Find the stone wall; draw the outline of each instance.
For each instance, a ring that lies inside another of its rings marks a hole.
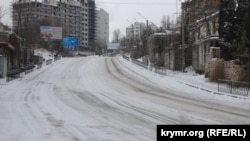
[[[217,81],[219,79],[225,79],[224,74],[224,60],[220,59],[213,59],[209,62],[208,67],[208,69],[206,71],[205,76],[209,78],[212,81]]]
[[[222,79],[234,81],[246,82],[250,82],[250,61],[248,64],[244,65],[238,65],[236,60],[230,61],[225,61],[221,59],[214,59],[210,61],[206,72],[206,76],[212,81],[217,81],[218,79]]]
[[[224,75],[226,80],[238,81],[245,82],[250,82],[250,66],[246,65],[242,66],[244,65],[239,65],[235,62],[237,61],[225,61],[224,64]]]

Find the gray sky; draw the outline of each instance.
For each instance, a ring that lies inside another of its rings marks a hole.
[[[180,11],[180,4],[181,6],[180,0],[96,0],[97,6],[97,8],[102,8],[109,13],[110,19],[110,39],[112,39],[112,35],[114,30],[117,28],[121,30],[123,35],[125,36],[125,28],[131,24],[127,21],[129,21],[133,23],[137,20],[137,21],[142,22],[146,22],[146,21],[143,17],[154,23],[158,26],[160,26],[161,20],[164,15],[168,15],[172,18],[175,18],[176,14],[176,6],[178,14]],[[137,13],[139,12],[142,15],[144,16],[142,17]]]
[[[120,29],[122,31],[122,35],[125,36],[125,28],[131,24],[127,21],[129,21],[133,23],[137,20],[137,21],[142,22],[146,22],[146,20],[139,15],[138,12],[146,18],[151,22],[155,23],[158,26],[160,26],[161,20],[164,15],[168,15],[172,18],[175,18],[176,14],[173,13],[179,13],[180,11],[180,1],[184,1],[182,0],[95,0],[97,5],[97,9],[103,8],[105,11],[109,13],[110,23],[110,39],[112,39],[112,35],[114,30],[116,29]],[[10,3],[14,0],[0,0],[0,5],[6,7],[10,7]],[[2,22],[11,25],[10,14],[5,14],[7,15],[3,18]],[[176,9],[177,6],[177,11]]]

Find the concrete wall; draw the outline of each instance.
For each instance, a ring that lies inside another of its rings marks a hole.
[[[164,67],[169,68],[167,69],[174,70],[175,68],[175,55],[174,57],[175,54],[173,49],[168,50],[165,54],[164,59],[165,60],[164,63]]]

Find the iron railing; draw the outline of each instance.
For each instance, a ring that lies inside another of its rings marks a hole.
[[[148,69],[148,65],[142,62],[135,59],[132,59],[132,63],[133,63],[142,67],[146,69]]]
[[[32,66],[29,66],[25,68],[12,70],[7,73],[7,77],[6,81],[8,82],[16,79],[21,77],[21,73],[23,73],[27,74],[33,71],[35,66],[31,65]]]
[[[250,83],[243,82],[231,81],[227,80],[223,80],[219,79],[218,82],[218,92],[223,92],[239,95],[244,96],[248,96],[250,91]]]
[[[150,67],[148,68],[149,70],[154,72],[158,74],[165,75],[166,77],[167,73],[167,68],[165,67],[156,66],[152,64],[148,66]]]
[[[37,65],[37,69],[41,69],[43,64],[42,62],[38,64]]]
[[[167,68],[166,67],[162,67],[156,66],[154,67],[155,69],[155,73],[162,74],[160,75],[165,75],[166,77],[167,73]]]
[[[30,72],[34,71],[34,67],[36,66],[30,66],[26,68],[25,69],[25,74],[32,73]]]
[[[152,64],[150,64],[148,69],[150,70],[148,71],[154,71],[154,65]]]
[[[7,77],[6,81],[8,82],[14,80],[18,78],[20,78],[20,73],[21,73],[24,71],[20,69],[14,69],[16,70],[12,70],[8,72],[7,73]]]
[[[55,56],[54,58],[54,62],[60,60],[61,58],[61,56]]]
[[[148,65],[142,62],[135,59],[132,59],[131,57],[132,63],[133,63],[146,69],[154,72],[161,75],[165,75],[166,77],[167,73],[167,68],[165,67],[161,67],[153,65],[154,64]],[[130,60],[130,58],[124,55],[123,54],[123,58],[127,60]]]
[[[127,60],[128,61],[130,61],[130,58],[127,56],[123,55],[123,58]]]
[[[46,65],[47,65],[51,64],[53,60],[51,59],[47,60],[46,61]]]

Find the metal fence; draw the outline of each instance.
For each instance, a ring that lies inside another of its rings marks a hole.
[[[142,62],[135,59],[132,59],[132,63],[133,63],[142,67],[146,69],[148,69],[148,65]]]
[[[130,58],[127,56],[123,55],[123,58],[127,60],[128,61],[130,61]]]
[[[162,67],[156,66],[152,64],[148,66],[150,67],[148,68],[149,70],[154,72],[158,74],[165,75],[166,77],[167,73],[167,68],[166,67]]]
[[[218,91],[220,92],[224,92],[234,94],[245,96],[248,96],[250,91],[250,83],[242,82],[231,81],[225,80],[218,80]]]
[[[53,60],[51,59],[47,60],[46,61],[46,65],[47,65],[51,64]]]
[[[6,81],[8,82],[14,80],[18,78],[20,78],[20,73],[24,72],[20,69],[16,69],[16,70],[9,71],[7,74],[7,78]]]
[[[154,66],[156,67],[154,67],[155,69],[155,73],[162,74],[160,75],[165,75],[166,77],[167,73],[167,68],[163,67]]]
[[[142,62],[135,59],[131,58],[132,62],[133,63],[146,69],[154,72],[158,74],[165,75],[166,77],[167,73],[167,68],[165,67],[161,67],[153,65],[152,64],[148,66],[148,65]],[[129,61],[130,59],[130,58],[124,55],[123,54],[123,58]]]
[[[41,69],[43,64],[42,62],[38,64],[37,65],[37,69]]]
[[[12,70],[8,72],[7,71],[7,76],[6,81],[8,82],[14,80],[18,78],[21,78],[21,73],[23,73],[27,74],[32,72],[33,71],[34,71],[35,66],[33,65],[29,65],[31,66],[26,66],[25,68]],[[48,65],[52,63],[54,61],[51,59],[47,60],[46,61],[46,65]],[[42,62],[38,64],[37,65],[37,69],[40,69],[42,67],[43,63]],[[55,61],[56,61],[62,58],[60,57],[62,56],[59,56],[55,58],[54,57]]]
[[[25,74],[32,73],[30,72],[34,71],[35,66],[30,66],[26,68],[25,69]]]
[[[21,73],[23,73],[27,74],[33,71],[35,66],[31,65],[33,66],[29,66],[25,68],[12,70],[7,73],[7,77],[6,81],[8,82],[16,79],[21,77]]]
[[[61,56],[55,56],[54,58],[54,62],[60,60],[61,58]]]
[[[154,69],[154,65],[152,64],[150,64],[148,69],[151,71],[155,70]]]

